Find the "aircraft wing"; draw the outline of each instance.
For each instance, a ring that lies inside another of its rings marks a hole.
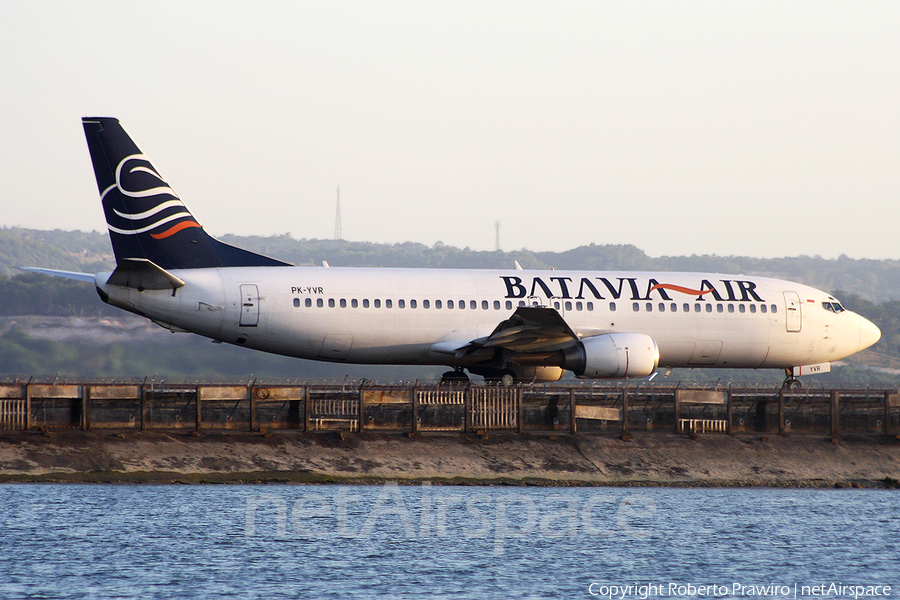
[[[569,346],[578,340],[578,336],[555,309],[546,307],[519,307],[511,317],[501,322],[490,335],[468,341],[446,341],[437,343],[431,347],[433,352],[444,354],[452,354],[457,358],[474,355],[492,353],[494,349],[505,349],[517,352],[537,352],[558,350]]]

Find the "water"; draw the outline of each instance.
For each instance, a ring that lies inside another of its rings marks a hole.
[[[524,488],[409,486],[252,486],[47,485],[0,485],[0,598],[589,598],[594,597],[809,598],[900,597],[900,495],[895,491],[865,490]],[[813,585],[870,586],[860,594],[851,589],[816,590]],[[640,583],[652,587],[619,589]]]

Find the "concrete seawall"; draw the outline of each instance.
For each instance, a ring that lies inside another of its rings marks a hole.
[[[708,434],[691,436],[657,432],[637,432],[628,436],[552,434],[430,434],[418,435],[334,432],[318,433],[276,432],[88,432],[72,430],[4,432],[0,435],[0,482],[56,481],[77,482],[287,482],[310,483],[345,482],[376,483],[387,480],[467,484],[677,486],[899,487],[900,483],[900,439],[882,435],[847,436],[839,441],[819,435]]]

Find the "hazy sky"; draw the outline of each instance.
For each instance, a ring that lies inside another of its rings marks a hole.
[[[106,230],[80,121],[81,116],[116,116],[209,232],[327,238],[334,236],[336,186],[340,185],[344,239],[379,242],[437,242],[480,250],[494,249],[494,221],[501,221],[502,249],[563,250],[587,244],[631,243],[653,256],[691,254],[900,258],[900,2],[598,2],[388,2],[216,2],[0,2],[0,104],[6,117],[0,138],[0,225],[47,229]]]

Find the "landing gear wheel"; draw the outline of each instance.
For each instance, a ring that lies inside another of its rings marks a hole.
[[[469,379],[465,372],[461,370],[454,370],[446,372],[441,376],[439,384],[442,385],[463,385],[469,383]]]
[[[790,390],[799,390],[803,388],[803,385],[801,381],[797,379],[792,377],[787,377],[783,383],[782,388]]]

